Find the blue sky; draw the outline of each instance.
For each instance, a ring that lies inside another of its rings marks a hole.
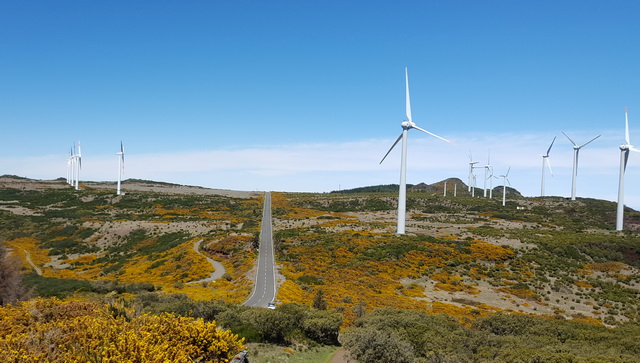
[[[640,30],[638,1],[209,1],[4,1],[0,2],[0,118],[5,136],[0,148],[0,172],[38,178],[53,178],[65,175],[67,149],[79,138],[83,151],[83,180],[115,180],[120,139],[125,143],[127,158],[126,176],[231,189],[252,190],[319,191],[398,182],[399,152],[394,151],[381,167],[377,163],[400,132],[404,113],[404,66],[409,68],[414,122],[426,129],[457,142],[453,147],[416,131],[409,136],[409,183],[436,182],[449,176],[466,180],[469,149],[483,162],[490,148],[497,175],[512,166],[511,183],[526,195],[539,195],[541,158],[554,136],[559,137],[550,155],[555,177],[547,177],[546,194],[569,196],[572,150],[562,131],[581,143],[600,133],[602,137],[581,151],[577,195],[615,200],[619,159],[618,145],[623,141],[624,106],[629,106],[632,143],[640,146]],[[640,209],[640,154],[630,157],[626,180],[628,204]]]

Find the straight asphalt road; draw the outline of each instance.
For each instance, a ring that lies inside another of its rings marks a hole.
[[[258,261],[255,277],[255,283],[253,291],[249,298],[244,304],[250,306],[267,307],[268,303],[275,301],[276,285],[274,251],[272,233],[271,206],[271,196],[269,192],[265,193],[263,216],[260,237],[260,241]]]

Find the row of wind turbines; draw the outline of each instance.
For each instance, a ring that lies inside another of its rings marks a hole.
[[[406,97],[406,114],[407,120],[401,123],[402,132],[381,160],[380,165],[402,139],[402,146],[398,206],[397,234],[404,234],[406,227],[406,174],[408,130],[415,129],[452,144],[453,142],[417,126],[412,119],[408,75],[408,69],[405,67]],[[637,148],[630,144],[628,120],[628,110],[625,106],[625,144],[620,145],[621,152],[618,200],[616,222],[616,230],[623,230],[624,205],[624,176],[629,155],[629,151],[640,152]],[[474,166],[479,163],[474,161],[470,152],[468,190],[475,197],[476,176],[473,169],[483,168],[485,173],[484,178],[484,198],[487,193],[486,180],[490,182],[489,192],[489,198],[492,197],[491,180],[496,178],[493,174],[493,168],[490,164],[490,152],[487,164],[483,166]],[[573,157],[573,165],[571,199],[576,200],[576,183],[579,151],[602,135],[598,135],[585,143],[579,145],[565,133],[562,132],[573,145],[574,152]],[[552,176],[553,174],[549,159],[549,155],[556,138],[555,136],[546,152],[542,156],[541,196],[545,196],[545,171],[547,167]],[[509,183],[508,176],[511,168],[509,167],[506,174],[500,175],[503,180],[503,206],[505,205],[506,195],[506,184]]]
[[[82,164],[82,159],[80,141],[77,141],[70,149],[67,161],[67,175],[66,180],[68,184],[75,188],[75,190],[79,190],[79,184],[80,172]],[[124,171],[125,151],[122,141],[120,144],[120,151],[115,155],[118,155],[118,170],[117,189],[116,194],[121,196],[121,182]],[[77,150],[75,149],[77,144]]]
[[[502,205],[506,206],[506,184],[510,184],[508,177],[511,167],[508,168],[507,173],[496,177],[493,173],[493,167],[490,162],[490,149],[489,151],[488,160],[486,165],[482,166],[474,166],[480,162],[473,161],[472,153],[470,151],[469,158],[468,192],[474,197],[475,197],[476,182],[477,178],[473,171],[475,169],[484,169],[484,175],[483,196],[487,198],[487,181],[489,181],[489,199],[493,199],[493,190],[492,183],[493,179],[503,178],[503,196]]]

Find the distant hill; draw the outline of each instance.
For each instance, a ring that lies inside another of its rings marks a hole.
[[[467,196],[471,193],[468,192],[468,185],[458,178],[447,178],[447,179],[431,184],[427,184],[423,182],[416,184],[407,184],[407,191],[413,192],[444,193],[445,182],[447,186],[447,192],[453,194],[455,188],[458,194]],[[390,193],[397,192],[399,185],[397,184],[388,184],[386,185],[378,185],[361,187],[336,191],[332,191],[332,193],[342,193],[346,194],[353,193]],[[506,191],[507,195],[511,197],[522,197],[522,195],[517,189],[507,186]],[[501,195],[502,191],[502,186],[493,187],[493,195]],[[480,195],[477,193],[482,193],[482,188],[476,187],[475,196]]]

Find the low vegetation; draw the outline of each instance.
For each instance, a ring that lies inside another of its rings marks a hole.
[[[158,191],[137,191],[116,198],[112,192],[85,186],[79,193],[66,188],[0,188],[0,256],[0,290],[4,316],[28,316],[27,312],[57,310],[49,319],[28,317],[23,327],[1,323],[0,350],[10,359],[15,354],[58,361],[82,359],[86,346],[44,353],[44,343],[25,340],[29,336],[48,336],[51,344],[77,338],[107,354],[136,354],[129,351],[151,352],[145,326],[171,325],[177,344],[190,353],[183,359],[224,361],[245,347],[260,361],[302,361],[325,355],[341,343],[359,361],[473,362],[482,361],[520,361],[632,362],[640,353],[640,346],[631,338],[640,335],[640,212],[627,211],[628,232],[614,232],[615,210],[613,203],[591,199],[525,198],[513,191],[505,208],[497,199],[472,198],[462,189],[457,197],[443,197],[441,186],[414,185],[408,194],[407,235],[395,235],[396,197],[393,185],[323,194],[272,193],[275,245],[280,277],[276,310],[240,306],[252,290],[252,271],[257,255],[262,204],[261,198],[163,192],[161,183],[143,182]],[[201,332],[219,328],[231,335],[211,339],[234,340],[233,348],[210,357],[198,348],[179,344],[186,331]],[[111,332],[102,340],[60,328],[63,322],[69,326],[120,330],[126,337]],[[210,282],[213,269],[206,256],[223,264],[226,274]],[[116,353],[103,348],[124,339],[133,343],[119,346]],[[84,312],[99,311],[92,322]]]

